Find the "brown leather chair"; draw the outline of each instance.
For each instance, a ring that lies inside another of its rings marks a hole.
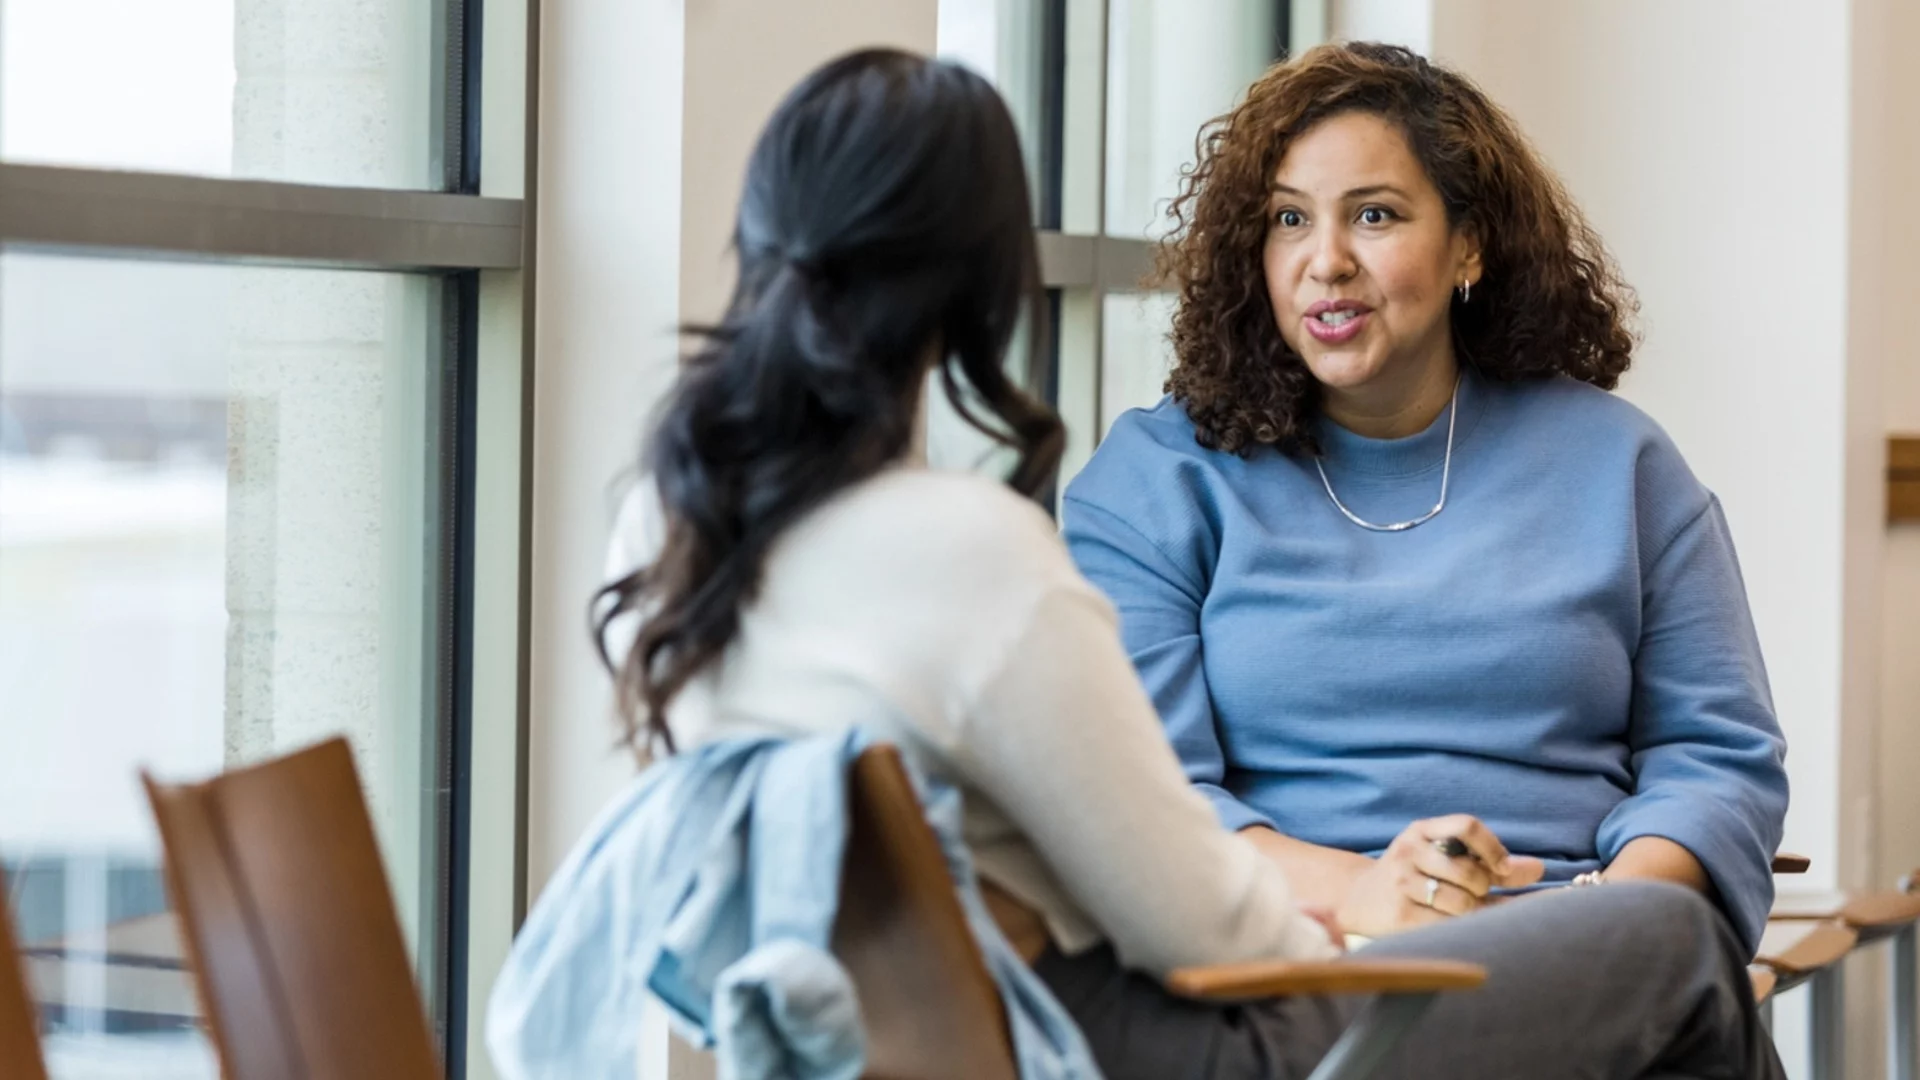
[[[8,894],[4,875],[0,875],[0,1076],[15,1080],[48,1080],[38,1036],[38,1017],[27,986],[9,911],[5,899]]]
[[[271,762],[189,785],[164,785],[142,775],[165,848],[167,881],[225,1080],[436,1080],[442,1072],[347,742],[336,738]]]
[[[941,851],[895,748],[878,744],[855,761],[850,782],[851,827],[832,947],[856,984],[870,1043],[866,1076],[872,1080],[1013,1080],[1017,1075],[1004,1009],[963,915]],[[1203,1000],[1242,1000],[1298,994],[1379,994],[1387,1009],[1360,1017],[1314,1077],[1359,1078],[1367,1073],[1436,992],[1477,988],[1487,977],[1483,968],[1461,963],[1348,959],[1321,963],[1267,962],[1178,970],[1167,981],[1174,992]]]

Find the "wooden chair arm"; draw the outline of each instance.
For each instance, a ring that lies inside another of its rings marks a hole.
[[[1920,895],[1901,892],[1873,892],[1852,896],[1842,911],[1842,916],[1849,925],[1860,929],[1897,927],[1920,920]]]
[[[1324,961],[1262,961],[1181,968],[1169,974],[1164,983],[1171,992],[1184,997],[1210,1001],[1241,1000],[1300,995],[1421,993],[1475,989],[1485,982],[1488,974],[1482,966],[1460,962],[1410,959],[1378,960],[1353,958]]]
[[[1777,854],[1773,857],[1771,869],[1774,874],[1803,874],[1809,870],[1811,860],[1807,856],[1783,852]]]
[[[1837,921],[1800,921],[1770,921],[1762,935],[1757,960],[1780,974],[1790,976],[1806,975],[1837,962],[1847,954],[1859,940],[1853,929]]]
[[[1770,968],[1760,965],[1753,965],[1748,968],[1756,1003],[1763,1003],[1770,997],[1778,983],[1778,975]]]

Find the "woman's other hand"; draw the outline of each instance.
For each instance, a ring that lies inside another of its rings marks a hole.
[[[1374,938],[1479,910],[1492,888],[1530,885],[1541,879],[1545,866],[1536,858],[1510,855],[1498,839],[1480,820],[1463,814],[1416,821],[1407,827],[1371,865],[1354,879],[1337,914],[1345,931]],[[1460,841],[1466,853],[1450,857],[1439,846],[1451,838]]]

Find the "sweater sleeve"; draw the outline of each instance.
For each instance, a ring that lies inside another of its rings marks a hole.
[[[1274,958],[1322,958],[1335,951],[1324,928],[1294,905],[1284,873],[1245,840],[1224,830],[1185,779],[1119,643],[1111,607],[1078,581],[1046,590],[974,695],[953,760],[1026,836],[1067,891],[1111,941],[1124,965],[1159,975],[1179,966]]]
[[[1636,792],[1607,815],[1597,835],[1601,858],[1610,863],[1633,838],[1659,836],[1684,846],[1705,868],[1730,919],[1748,947],[1756,947],[1774,898],[1771,859],[1781,839],[1788,794],[1782,738],[1729,532],[1718,501],[1712,499],[1665,547],[1644,575],[1641,635],[1634,661],[1634,685],[1628,736]]]
[[[1071,493],[1063,501],[1064,532],[1072,554],[1082,574],[1114,603],[1119,612],[1124,645],[1150,697],[1189,781],[1208,799],[1225,828],[1235,831],[1255,825],[1275,827],[1270,818],[1230,793],[1224,786],[1226,764],[1203,662],[1200,613],[1207,592],[1198,568],[1182,566],[1115,512]]]

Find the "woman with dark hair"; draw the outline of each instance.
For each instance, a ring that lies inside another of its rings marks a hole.
[[[1001,364],[1022,314],[1039,321],[1038,268],[1018,139],[1004,105],[984,80],[957,67],[884,50],[848,55],[808,77],[779,107],[752,154],[736,230],[741,277],[720,325],[704,331],[653,426],[613,552],[615,578],[595,608],[633,746],[645,754],[744,736],[806,737],[862,725],[965,794],[964,833],[998,919],[1080,1026],[1109,1078],[1304,1077],[1361,1002],[1311,998],[1221,1008],[1177,1001],[1154,978],[1180,965],[1335,954],[1330,926],[1295,903],[1283,871],[1221,825],[1183,775],[1122,647],[1112,607],[1081,578],[1046,515],[1029,498],[1050,480],[1062,441],[1058,418],[1010,382]],[[1386,1074],[1437,1078],[1497,1075],[1637,1077],[1675,1069],[1699,1075],[1778,1076],[1777,1063],[1756,1018],[1741,953],[1705,903],[1677,887],[1623,886],[1604,909],[1577,897],[1526,904],[1378,946],[1385,952],[1477,959],[1493,971],[1487,989],[1441,1003]],[[930,385],[1018,458],[1009,483],[929,470],[922,461],[923,390]]]
[[[1122,417],[1065,498],[1066,533],[1079,567],[1117,604],[1127,645],[1190,777],[1223,819],[1285,868],[1303,899],[1333,908],[1347,931],[1373,937],[1477,910],[1506,885],[1666,880],[1713,897],[1751,950],[1773,901],[1770,866],[1787,806],[1784,747],[1724,515],[1659,426],[1610,391],[1630,363],[1632,298],[1592,229],[1507,116],[1465,78],[1401,48],[1356,43],[1317,48],[1268,72],[1234,111],[1210,125],[1178,200],[1161,267],[1179,289],[1168,399]],[[1452,836],[1471,850],[1452,857],[1436,845]],[[1486,855],[1513,852],[1508,872]]]

